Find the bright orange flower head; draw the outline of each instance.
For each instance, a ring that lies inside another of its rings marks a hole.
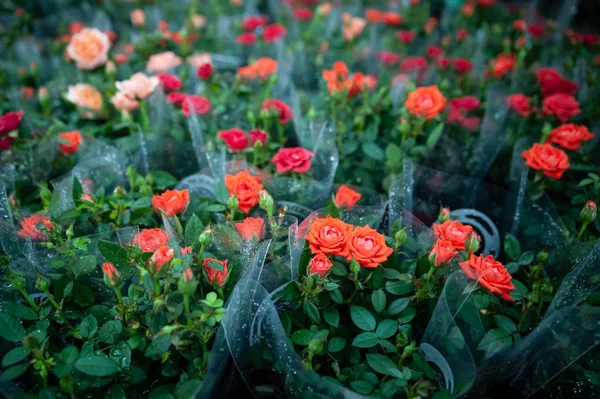
[[[385,237],[367,225],[364,227],[356,226],[353,231],[348,242],[350,253],[347,257],[348,261],[353,258],[362,266],[366,268],[377,268],[381,263],[385,262],[392,253],[393,249],[387,246],[385,242]]]
[[[153,196],[152,201],[153,208],[158,212],[162,212],[169,218],[184,212],[189,202],[189,191],[185,189],[183,190],[166,190],[163,194]]]
[[[74,131],[61,133],[59,135],[61,142],[58,147],[58,148],[63,154],[68,155],[75,153],[78,149],[80,144],[82,141],[82,137],[80,131]]]
[[[447,263],[452,260],[453,257],[459,253],[451,241],[440,239],[438,239],[435,243],[430,252],[429,257],[430,262],[435,266],[440,266]]]
[[[473,227],[469,225],[465,225],[458,221],[448,220],[441,224],[433,224],[434,234],[441,240],[448,240],[457,250],[465,250],[465,243],[467,239],[473,232]]]
[[[54,227],[48,216],[39,214],[33,214],[32,216],[23,218],[20,222],[21,229],[17,233],[19,237],[28,238],[35,240],[40,240],[47,239],[47,236],[44,231],[37,227],[42,225],[49,231],[54,229]]]
[[[482,255],[477,256],[471,254],[469,260],[459,263],[459,265],[466,275],[470,278],[477,281],[478,283],[490,292],[500,294],[505,301],[514,302],[514,300],[510,295],[511,291],[516,290],[512,282],[512,277],[508,272],[504,265],[497,261],[490,255],[485,257]]]
[[[227,279],[229,271],[227,266],[228,260],[220,261],[216,259],[210,258],[206,258],[202,261],[207,274],[207,279],[209,283],[214,284],[215,282],[222,287],[225,283]],[[210,263],[214,264],[215,263],[219,264],[223,267],[223,271],[220,271],[211,267]]]
[[[420,116],[430,120],[443,111],[446,104],[446,99],[435,84],[431,86],[421,87],[409,93],[404,105],[411,114]]]
[[[246,80],[259,79],[263,80],[266,79],[272,75],[277,71],[278,64],[276,60],[267,57],[263,57],[258,59],[253,63],[247,66],[242,67],[238,68],[237,75]]]
[[[230,195],[236,195],[238,202],[238,206],[241,211],[247,214],[251,209],[254,206],[259,203],[259,191],[264,188],[259,177],[257,176],[253,176],[247,171],[243,171],[233,175],[225,175],[225,185],[227,188]]]
[[[260,241],[264,228],[264,219],[260,218],[247,217],[241,222],[235,223],[235,227],[239,234],[247,241],[251,240],[255,235]]]
[[[335,197],[334,202],[337,208],[343,208],[347,210],[352,209],[361,198],[361,194],[348,186],[342,185],[338,190]]]
[[[328,217],[316,219],[312,225],[306,239],[309,243],[312,254],[330,254],[334,256],[342,256],[347,257],[349,253],[348,241],[352,232],[352,226],[345,223],[339,219],[328,216]]]

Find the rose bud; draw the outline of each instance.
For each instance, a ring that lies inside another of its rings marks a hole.
[[[117,199],[124,199],[127,194],[126,190],[122,187],[120,186],[118,186],[114,189],[113,194]]]
[[[593,200],[589,200],[585,205],[581,211],[580,213],[580,217],[583,223],[587,225],[587,224],[591,223],[596,219],[597,215],[597,208],[595,203]]]
[[[456,254],[458,253],[451,241],[447,240],[438,239],[435,243],[429,255],[429,260],[431,265],[436,266],[441,266],[451,261]]]
[[[480,239],[478,235],[474,232],[472,232],[467,238],[465,242],[465,248],[468,252],[469,254],[474,253],[478,251],[480,247]]]
[[[206,247],[207,246],[211,244],[213,239],[213,233],[212,228],[208,227],[200,234],[199,239],[200,244]]]
[[[308,275],[318,274],[322,278],[326,276],[329,272],[332,266],[332,262],[328,259],[326,255],[322,254],[316,254],[310,261],[308,265]]]
[[[105,262],[102,267],[104,275],[104,281],[107,286],[111,288],[118,287],[121,281],[121,277],[112,263]]]
[[[19,291],[23,291],[25,288],[26,283],[25,278],[19,275],[13,273],[12,275],[11,273],[10,280],[12,285],[15,290]]]
[[[441,208],[439,213],[438,218],[439,223],[443,223],[446,221],[450,220],[450,209],[446,207],[442,207],[444,208]]]
[[[272,216],[274,208],[274,202],[272,197],[265,189],[259,191],[259,206],[266,211],[269,216]]]
[[[82,202],[85,202],[94,203],[94,201],[93,197],[89,194],[85,193],[80,196],[80,200],[81,198]]]
[[[167,246],[162,246],[155,251],[150,260],[151,264],[153,264],[156,272],[159,273],[164,265],[171,261],[174,256],[174,251],[171,247]]]
[[[402,245],[403,245],[407,238],[408,237],[406,232],[403,228],[395,233],[395,236],[396,246],[399,247]]]
[[[51,284],[49,279],[39,274],[36,280],[36,287],[39,291],[45,292],[49,290]]]
[[[187,296],[192,295],[196,290],[198,283],[194,277],[193,273],[191,268],[186,268],[183,273],[179,280],[178,285],[178,290],[182,293]]]
[[[236,196],[237,195],[232,195],[228,198],[227,202],[227,206],[229,210],[233,212],[234,211],[238,208],[239,202]]]

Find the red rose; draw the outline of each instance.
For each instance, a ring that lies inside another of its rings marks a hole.
[[[247,137],[243,131],[239,129],[233,128],[235,129],[230,129],[219,132],[217,136],[223,140],[228,148],[233,152],[238,152],[248,147],[249,141]]]
[[[506,97],[506,101],[510,109],[516,112],[522,116],[525,117],[529,116],[532,110],[530,103],[530,98],[522,94],[513,94]]]
[[[553,94],[562,93],[572,95],[577,91],[578,85],[571,81],[563,78],[559,72],[552,68],[540,68],[535,72],[539,84],[540,84],[543,96],[546,97]]]
[[[312,19],[313,17],[313,11],[307,8],[296,8],[293,13],[293,18],[302,21],[307,21]]]
[[[138,246],[145,252],[155,252],[159,248],[166,245],[169,240],[168,234],[159,228],[151,228],[149,229],[143,229],[139,233],[135,235],[132,241],[132,245]]]
[[[361,194],[349,187],[342,185],[338,190],[335,196],[334,201],[337,208],[343,208],[347,210],[352,209],[355,205],[361,198]]]
[[[242,29],[244,30],[251,31],[255,31],[258,27],[262,26],[266,23],[267,19],[267,17],[262,15],[259,15],[255,16],[249,16],[244,18],[242,22]]]
[[[211,258],[206,258],[202,261],[207,274],[207,279],[210,284],[217,283],[221,288],[225,283],[228,276],[228,270],[227,266],[228,260],[223,261],[219,261],[215,259]],[[223,271],[220,271],[211,267],[211,264],[215,264],[214,263],[222,265]]]
[[[190,102],[193,110],[196,114],[203,115],[209,112],[212,107],[210,101],[204,97],[196,95],[186,95],[185,99],[182,104],[182,110],[183,114],[189,117],[191,113],[190,106]]]
[[[156,272],[160,272],[161,269],[164,265],[172,260],[174,256],[174,251],[172,247],[166,246],[162,246],[156,250],[150,259],[150,263],[153,264]]]
[[[414,31],[410,30],[400,30],[402,31],[398,32],[396,36],[402,43],[407,44],[412,43],[414,40],[416,35]]]
[[[545,33],[544,27],[539,25],[533,24],[526,27],[531,36],[537,39],[543,37]]]
[[[213,67],[211,63],[204,63],[198,67],[197,74],[198,77],[204,80],[209,80],[213,73]]]
[[[443,57],[439,57],[441,58],[436,59],[436,66],[441,70],[446,70],[447,68],[450,64],[450,59]]]
[[[437,267],[445,264],[451,261],[454,256],[458,254],[457,250],[454,246],[451,241],[441,239],[437,239],[429,255],[429,260],[431,264]]]
[[[249,132],[250,138],[253,145],[259,142],[263,145],[264,145],[267,139],[268,135],[267,133],[263,131],[258,129],[254,129]]]
[[[382,22],[383,22],[388,25],[398,25],[402,22],[402,18],[400,14],[399,13],[391,12],[384,12],[381,17]]]
[[[535,143],[532,148],[523,152],[522,156],[526,161],[527,166],[535,170],[540,170],[548,177],[556,179],[560,179],[565,170],[567,170],[570,166],[567,154],[563,151],[554,147],[549,144],[541,144]]]
[[[326,276],[329,272],[332,266],[332,263],[325,254],[316,254],[310,261],[308,265],[308,275],[318,274],[322,278]]]
[[[589,131],[586,126],[571,124],[564,124],[556,128],[551,131],[547,141],[551,143],[556,144],[566,149],[573,150],[577,150],[581,145],[582,141],[590,141],[595,135]]]
[[[78,149],[80,144],[82,141],[82,137],[80,131],[73,131],[71,132],[65,132],[58,135],[60,140],[60,144],[59,144],[58,148],[63,154],[68,155],[75,153]]]
[[[464,97],[455,98],[449,101],[450,107],[458,110],[465,111],[471,111],[477,108],[481,105],[480,101],[474,96],[466,96]]]
[[[495,77],[501,77],[507,73],[512,72],[514,68],[516,62],[516,58],[514,54],[509,54],[501,53],[494,59],[490,61],[490,65],[492,70],[492,75]]]
[[[410,56],[412,57],[407,57],[402,60],[400,68],[401,71],[404,72],[416,71],[424,69],[427,67],[427,62],[424,57],[416,56]]]
[[[481,118],[477,117],[463,117],[459,122],[462,128],[466,130],[473,131],[477,130],[481,121]]]
[[[401,57],[399,54],[393,53],[389,51],[380,51],[375,54],[375,59],[389,66],[397,63],[401,61]]]
[[[13,131],[17,129],[20,125],[23,114],[23,111],[19,111],[17,112],[9,112],[5,114],[0,117],[0,135],[4,135]]]
[[[183,190],[167,190],[159,195],[154,195],[152,199],[152,206],[158,213],[162,212],[165,216],[170,217],[180,214],[184,212],[189,202],[189,193],[187,188]]]
[[[54,230],[54,227],[48,216],[38,214],[34,214],[29,217],[24,217],[19,223],[22,229],[17,232],[18,237],[29,238],[35,240],[43,240],[48,238],[44,230],[39,229],[43,226],[49,231]]]
[[[260,218],[246,217],[243,221],[234,224],[236,229],[243,239],[247,241],[251,240],[255,236],[259,241],[261,237],[264,230],[264,219]]]
[[[300,173],[305,173],[310,169],[311,163],[311,158],[314,154],[312,152],[300,147],[294,148],[281,148],[272,159],[273,164],[275,165],[279,173],[284,173],[290,171],[294,171]]]
[[[166,98],[169,103],[176,105],[181,105],[185,100],[187,96],[185,93],[176,92],[172,92],[172,93],[167,94]]]
[[[180,90],[182,86],[182,84],[181,80],[177,77],[171,74],[165,73],[159,73],[157,76],[159,79],[164,91],[171,91]]]
[[[512,282],[512,277],[501,263],[497,261],[490,255],[483,257],[483,255],[476,256],[471,253],[469,260],[459,263],[460,267],[467,276],[477,282],[491,293],[499,293],[506,301],[514,302],[510,295],[511,291],[516,290]]]
[[[112,287],[115,287],[119,285],[121,276],[120,275],[112,263],[108,262],[104,262],[102,266],[102,272],[103,270],[105,284]]]
[[[236,39],[236,42],[243,45],[250,45],[255,43],[257,38],[255,34],[253,33],[243,33],[239,35],[238,35]]]
[[[433,224],[434,233],[439,239],[449,241],[457,250],[465,250],[465,241],[473,232],[473,227],[469,225],[465,225],[457,221],[452,221],[448,220],[441,224]]]
[[[464,40],[469,37],[469,32],[465,29],[459,29],[456,34],[457,40],[460,41]]]
[[[286,35],[286,31],[285,27],[279,24],[276,23],[265,26],[263,30],[263,38],[265,42],[272,42],[282,38]]]
[[[544,99],[542,105],[542,113],[545,115],[552,115],[554,116],[563,123],[567,121],[571,118],[580,114],[581,112],[578,101],[573,97],[569,95],[561,93],[557,93],[549,96]]]
[[[427,52],[426,52],[429,57],[435,59],[441,55],[443,51],[443,50],[441,47],[437,46],[427,46]]]
[[[275,99],[265,99],[261,105],[261,110],[267,110],[279,114],[279,122],[284,125],[288,123],[293,117],[291,110],[287,104],[282,101]]]
[[[456,59],[452,60],[452,64],[454,68],[458,73],[463,74],[469,72],[473,67],[473,63],[465,59],[459,58],[460,59]]]
[[[581,40],[583,44],[590,47],[594,46],[600,42],[600,37],[596,34],[589,33],[585,33],[581,35]]]

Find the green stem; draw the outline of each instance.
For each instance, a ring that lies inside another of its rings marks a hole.
[[[36,312],[37,314],[39,311],[39,306],[35,304],[35,303],[31,298],[27,292],[23,289],[24,290],[19,290],[19,291],[22,295],[28,302],[29,304]]]
[[[155,288],[155,292],[156,296],[160,296],[161,292],[160,287],[160,280],[158,276],[159,275],[154,275]]]
[[[47,290],[44,292],[51,303],[55,308],[57,310],[61,310],[61,306],[56,302],[52,294]]]
[[[189,295],[188,294],[184,294],[184,309],[185,313],[190,313]]]
[[[587,227],[588,223],[583,223],[583,224],[578,234],[577,239],[578,240],[580,240],[584,232]]]
[[[183,228],[179,219],[177,215],[174,215],[174,219],[176,232],[178,236],[182,236],[183,234]]]
[[[140,110],[142,121],[142,125],[144,133],[146,133],[150,127],[150,123],[148,114],[145,103],[146,102],[142,101],[140,103]]]

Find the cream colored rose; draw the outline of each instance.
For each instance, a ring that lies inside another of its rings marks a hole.
[[[209,53],[202,53],[200,54],[196,54],[192,55],[187,58],[187,62],[193,66],[194,68],[198,68],[203,65],[206,64],[211,64],[212,66],[212,60]]]
[[[146,71],[151,72],[165,72],[175,68],[182,63],[182,58],[170,51],[161,53],[150,56],[146,67]]]
[[[199,14],[193,14],[191,17],[191,21],[194,27],[198,29],[204,27],[206,23],[206,19],[203,15]]]
[[[80,110],[81,115],[86,118],[94,118],[94,112],[98,112],[102,110],[103,99],[102,94],[89,84],[80,83],[69,87],[65,97],[68,101],[79,107],[85,108]]]
[[[117,92],[111,99],[112,104],[114,105],[116,109],[122,112],[125,111],[129,112],[134,110],[139,107],[139,102],[135,99],[128,97],[125,93],[121,92]]]
[[[133,99],[143,99],[149,96],[156,88],[160,82],[158,77],[149,77],[141,73],[136,73],[128,80],[116,82],[116,86],[118,90]]]
[[[84,28],[79,32],[72,36],[71,40],[66,49],[66,53],[70,59],[74,60],[78,68],[86,70],[90,70],[102,65],[108,60],[108,54],[111,44],[107,35],[96,28]]]
[[[144,26],[145,24],[145,14],[143,10],[138,8],[136,9],[135,9],[130,13],[130,17],[131,23],[133,26]]]

